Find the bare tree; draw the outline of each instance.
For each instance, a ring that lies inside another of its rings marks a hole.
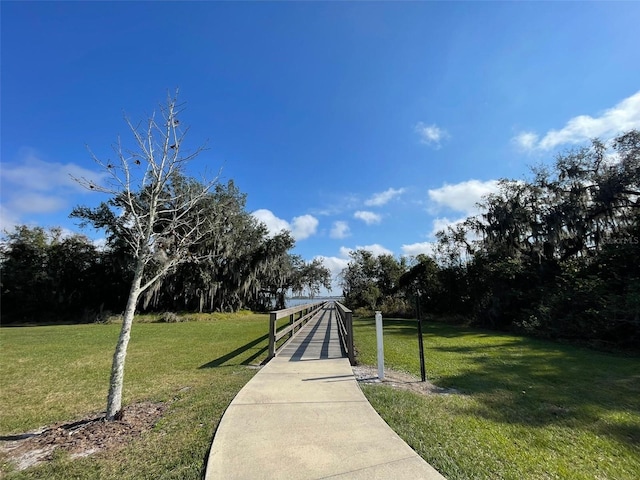
[[[153,113],[144,124],[133,125],[127,118],[127,123],[135,139],[136,150],[126,150],[119,139],[113,148],[118,161],[102,161],[92,153],[93,158],[107,173],[107,181],[102,185],[82,177],[74,179],[88,189],[108,194],[111,200],[97,209],[76,208],[73,214],[98,227],[106,228],[128,245],[134,260],[134,272],[122,325],[112,364],[106,414],[107,421],[119,417],[121,411],[125,361],[134,316],[140,295],[182,262],[194,260],[193,247],[214,228],[213,221],[209,215],[205,215],[202,205],[219,178],[202,182],[189,181],[184,175],[184,166],[204,150],[202,146],[190,153],[182,153],[183,142],[188,129],[182,129],[179,118],[182,108],[177,102],[177,92],[160,109],[160,114]]]

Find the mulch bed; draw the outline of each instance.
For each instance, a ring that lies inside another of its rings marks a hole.
[[[103,414],[92,414],[73,422],[59,423],[26,433],[14,435],[0,436],[0,456],[14,464],[16,469],[23,470],[51,459],[55,451],[59,449],[69,453],[73,459],[120,447],[152,428],[164,414],[168,404],[145,402],[126,406],[115,421],[106,421]]]

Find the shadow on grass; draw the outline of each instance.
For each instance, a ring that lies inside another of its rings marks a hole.
[[[493,421],[535,427],[553,426],[586,429],[597,435],[606,435],[632,448],[640,445],[640,358],[593,351],[583,348],[499,332],[485,331],[430,322],[423,322],[426,361],[438,363],[440,371],[435,382],[439,387],[452,388],[472,396],[475,401],[454,406],[460,415],[477,416]],[[417,336],[416,320],[385,320],[384,328],[385,342],[396,342],[396,348],[413,348],[412,342]],[[360,319],[360,324],[373,329],[374,320]]]
[[[266,343],[263,347],[256,349],[258,345],[264,342],[268,339],[268,334],[265,334],[238,348],[205,364],[201,365],[198,369],[221,367],[219,366],[246,365],[251,365],[254,361],[268,351],[268,346]],[[252,349],[256,350],[251,355],[240,362],[236,363],[226,363],[233,360]]]

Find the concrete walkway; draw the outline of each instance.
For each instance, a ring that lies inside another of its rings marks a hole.
[[[288,346],[257,373],[238,394],[225,412],[215,435],[207,465],[206,480],[261,479],[390,479],[394,480],[443,479],[441,475],[420,457],[379,417],[360,390],[348,360],[344,358],[339,344],[334,308],[326,307],[316,318],[308,323]]]

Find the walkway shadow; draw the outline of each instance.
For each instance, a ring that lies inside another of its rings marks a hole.
[[[251,365],[253,361],[269,350],[268,349],[268,344],[266,344],[241,362],[233,364],[226,364],[230,361],[239,356],[263,342],[265,342],[268,338],[268,334],[266,334],[232,351],[209,362],[200,366],[199,369],[219,367],[223,365],[227,366],[236,365]]]
[[[304,328],[310,327],[310,330],[302,330],[299,335],[291,344],[291,348],[295,348],[294,352],[290,354],[289,362],[293,362],[337,358],[345,357],[341,343],[338,337],[337,329],[332,333],[335,321],[331,310],[325,308],[320,317],[315,320],[315,324],[308,323]],[[332,345],[339,346],[340,354],[332,353],[331,348]],[[286,356],[285,351],[282,356]]]

